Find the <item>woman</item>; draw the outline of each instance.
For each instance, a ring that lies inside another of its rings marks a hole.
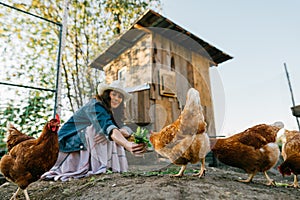
[[[107,169],[117,172],[124,172],[128,170],[128,166],[124,148],[128,151],[135,155],[140,155],[144,153],[146,149],[145,144],[136,144],[125,139],[130,136],[132,132],[130,128],[122,125],[121,120],[123,114],[124,102],[130,100],[131,95],[124,90],[120,82],[115,81],[108,85],[102,83],[98,85],[98,94],[86,104],[77,111],[61,128],[58,133],[60,152],[56,164],[50,171],[45,173],[42,177],[44,179],[51,179],[64,181],[73,178],[79,178],[95,174],[105,173]]]

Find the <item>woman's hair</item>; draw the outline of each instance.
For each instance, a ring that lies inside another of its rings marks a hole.
[[[103,95],[98,95],[98,93],[95,97],[105,108],[113,117],[115,122],[118,127],[122,127],[123,126],[124,114],[124,102],[122,101],[118,107],[114,109],[111,108],[111,100],[110,95],[109,95],[112,90],[106,90],[101,94]],[[123,99],[124,101],[124,98]]]

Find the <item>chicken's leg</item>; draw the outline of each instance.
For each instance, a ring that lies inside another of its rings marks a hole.
[[[294,175],[294,180],[293,184],[289,185],[294,187],[296,188],[299,188],[298,180],[297,175]]]
[[[248,179],[244,180],[237,180],[240,182],[246,183],[250,183],[255,175],[255,173],[253,173],[249,175]]]
[[[186,168],[186,165],[182,165],[182,166],[178,174],[174,175],[171,175],[171,177],[182,177],[184,172]]]
[[[25,196],[26,200],[30,200],[27,190],[26,188],[24,191],[23,189],[23,192]]]
[[[201,160],[201,167],[199,173],[192,175],[194,176],[198,176],[199,178],[202,177],[203,174],[205,177],[205,170],[206,172],[205,163],[205,158]]]
[[[16,200],[17,198],[17,196],[21,189],[20,188],[19,186],[17,190],[15,193],[14,193],[10,200]]]
[[[266,171],[265,170],[264,174],[266,178],[268,181],[267,185],[271,185],[276,186],[276,185],[275,181],[271,179],[268,175]]]

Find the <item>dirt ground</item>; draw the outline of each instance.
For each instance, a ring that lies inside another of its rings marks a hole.
[[[170,177],[169,174],[173,174],[178,172],[180,167],[168,163],[163,161],[154,165],[145,165],[141,164],[143,160],[139,163],[134,165],[129,163],[130,167],[129,172],[121,174],[117,173],[108,173],[65,182],[57,181],[38,181],[31,184],[28,188],[28,192],[31,200],[38,199],[44,200],[51,199],[61,200],[74,199],[137,199],[141,200],[146,199],[173,199],[223,199],[257,199],[261,200],[266,199],[270,199],[274,200],[278,199],[299,199],[300,193],[300,189],[286,186],[293,181],[293,177],[282,177],[277,170],[273,169],[267,174],[276,181],[277,186],[265,186],[266,180],[262,173],[257,174],[254,178],[253,182],[248,184],[236,181],[242,179],[246,179],[247,175],[241,170],[225,166],[214,167],[206,166],[206,175],[202,178],[191,176],[195,171],[199,169],[199,165],[189,165],[185,175],[181,178]],[[16,185],[7,182],[0,186],[0,200],[9,199],[17,188]],[[25,199],[22,193],[18,199]]]

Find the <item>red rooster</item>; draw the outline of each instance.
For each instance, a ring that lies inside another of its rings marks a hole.
[[[18,185],[18,189],[14,194],[11,199],[16,199],[16,198],[21,188],[22,189],[26,198],[26,200],[30,199],[26,189],[28,185],[40,179],[40,176],[51,168],[55,163],[57,159],[59,150],[58,141],[58,135],[57,133],[59,128],[60,122],[58,115],[57,114],[55,119],[51,119],[44,127],[42,132],[39,138],[35,139],[25,135],[16,129],[11,125],[8,131],[11,134],[8,137],[7,145],[9,149],[8,154],[3,156],[0,162],[0,170],[2,174],[6,177],[6,179]]]

